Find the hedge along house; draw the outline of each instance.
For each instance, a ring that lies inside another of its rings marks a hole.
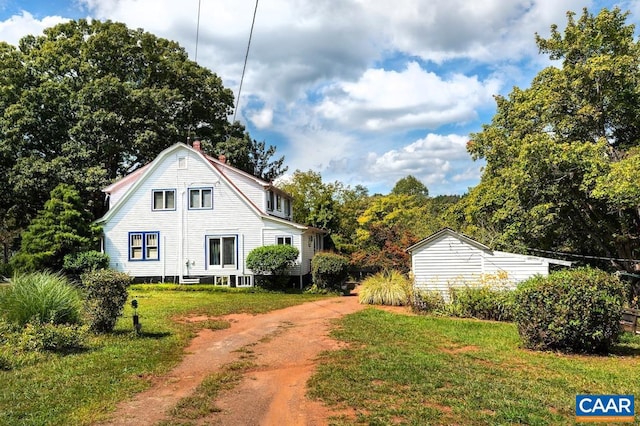
[[[138,282],[210,283],[235,287],[253,286],[254,281],[253,272],[246,267],[245,260],[249,252],[259,246],[278,244],[290,244],[301,252],[290,273],[298,279],[301,287],[310,275],[312,256],[323,248],[324,231],[292,222],[291,197],[271,184],[227,164],[223,156],[217,159],[204,154],[200,148],[200,142],[195,141],[193,147],[178,142],[161,152],[153,161],[104,189],[109,201],[109,210],[97,223],[103,227],[102,251],[110,256],[110,268],[128,273]]]
[[[516,287],[517,283],[538,274],[545,276],[549,274],[550,265],[571,266],[571,262],[560,260],[491,250],[490,248],[468,237],[447,228],[445,228],[420,241],[407,249],[411,256],[411,270],[414,276],[414,284],[417,289],[439,291],[447,299],[451,287],[470,285],[477,283],[484,277],[488,275],[499,275],[506,278],[500,281],[512,289]]]

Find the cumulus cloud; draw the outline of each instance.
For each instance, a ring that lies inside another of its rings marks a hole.
[[[316,110],[325,117],[350,127],[373,131],[402,128],[406,129],[419,128],[435,129],[443,125],[456,122],[463,123],[477,118],[476,108],[492,102],[492,97],[500,88],[500,82],[492,78],[481,83],[476,76],[467,76],[456,73],[446,78],[424,70],[415,62],[410,62],[406,69],[400,72],[380,69],[368,69],[356,83],[346,82],[337,83],[329,89],[327,95]]]
[[[59,16],[49,16],[40,20],[35,18],[32,14],[26,11],[22,11],[19,15],[15,15],[4,21],[0,22],[0,40],[5,41],[10,44],[17,46],[20,39],[29,34],[38,35],[42,34],[43,30],[60,23],[68,21],[69,20]]]

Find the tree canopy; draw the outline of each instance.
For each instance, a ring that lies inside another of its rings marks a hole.
[[[577,21],[571,12],[563,35],[552,25],[550,39],[535,35],[540,52],[555,60],[562,60],[561,67],[548,67],[538,74],[527,89],[514,88],[508,97],[496,97],[497,111],[491,123],[484,126],[481,132],[473,134],[467,148],[474,158],[487,160],[479,185],[472,189],[457,210],[469,225],[466,233],[491,232],[496,245],[523,250],[528,247],[577,253],[627,260],[613,261],[616,267],[629,269],[640,254],[640,204],[636,171],[640,169],[640,158],[637,147],[640,142],[640,47],[633,37],[634,27],[625,23],[628,14],[617,9],[603,10],[595,17],[585,9]]]
[[[0,230],[3,244],[14,235],[13,230],[25,227],[43,206],[51,190],[61,183],[76,187],[94,219],[105,213],[104,196],[100,190],[118,178],[153,160],[162,150],[176,142],[199,139],[210,146],[212,153],[217,153],[216,145],[235,138],[234,150],[241,153],[237,166],[268,180],[283,172],[283,158],[271,162],[276,148],[252,140],[241,124],[228,122],[234,103],[232,91],[224,87],[219,76],[189,59],[184,49],[177,44],[139,29],[133,30],[121,23],[80,20],[60,24],[45,30],[42,36],[25,36],[16,47],[0,42],[0,142],[0,172],[5,178],[0,181]]]

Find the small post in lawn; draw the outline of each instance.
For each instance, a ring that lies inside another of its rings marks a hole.
[[[131,303],[132,306],[134,310],[133,319],[133,325],[135,332],[139,335],[141,331],[141,325],[139,321],[139,317],[137,312],[138,304],[137,300],[133,299]]]

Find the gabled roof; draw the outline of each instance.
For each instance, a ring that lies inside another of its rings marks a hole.
[[[492,250],[483,244],[465,235],[457,232],[447,227],[442,229],[418,242],[405,250],[410,253],[411,253],[422,247],[440,239],[445,236],[451,236],[476,248],[486,252],[489,254],[503,254],[525,258],[533,260],[534,259],[552,264],[567,266],[571,266],[573,262],[556,259],[537,256],[527,255],[497,251]]]
[[[148,176],[155,170],[162,159],[178,149],[186,149],[200,156],[220,177],[258,216],[272,221],[290,226],[302,230],[316,230],[316,228],[311,227],[269,215],[256,206],[249,197],[240,190],[225,172],[226,168],[251,179],[265,188],[271,188],[271,184],[252,175],[205,154],[201,151],[185,144],[179,142],[163,150],[153,161],[110,185],[106,188],[102,190],[108,193],[126,184],[131,184],[126,192],[110,210],[101,218],[95,222],[98,223],[109,220],[115,213],[131,196]],[[317,231],[325,232],[322,229]]]
[[[427,237],[406,249],[406,251],[410,253],[421,247],[439,239],[445,236],[451,236],[464,242],[481,250],[487,251],[491,252],[490,248],[471,238],[455,231],[450,228],[446,227]]]

